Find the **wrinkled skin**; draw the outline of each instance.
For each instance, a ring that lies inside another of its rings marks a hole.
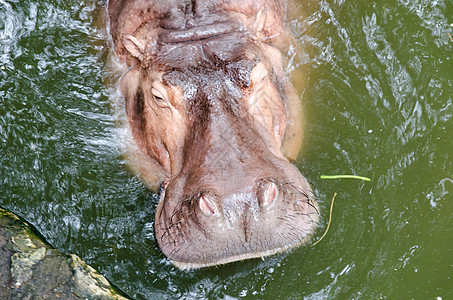
[[[155,235],[162,252],[179,268],[193,268],[214,265],[272,254],[303,243],[315,229],[318,219],[318,210],[309,185],[306,180],[289,160],[294,159],[299,151],[301,134],[299,101],[292,86],[283,73],[281,55],[277,47],[285,35],[284,19],[287,2],[280,0],[226,0],[180,1],[110,0],[109,5],[110,28],[116,55],[130,67],[121,80],[120,87],[126,102],[126,110],[131,131],[137,147],[133,152],[138,171],[152,189],[161,186],[160,201],[156,212]]]

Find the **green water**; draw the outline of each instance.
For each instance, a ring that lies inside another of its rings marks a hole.
[[[308,77],[307,86],[301,89],[306,116],[306,135],[303,152],[297,164],[316,192],[322,211],[322,223],[311,244],[320,237],[326,227],[331,197],[337,192],[332,224],[326,237],[315,247],[307,246],[262,260],[252,260],[204,270],[180,271],[174,268],[159,251],[153,235],[153,221],[157,198],[128,170],[120,150],[122,130],[116,127],[109,98],[114,87],[108,83],[108,42],[102,19],[103,1],[26,1],[0,0],[0,205],[26,218],[58,249],[67,253],[76,253],[103,273],[112,282],[136,299],[186,298],[315,299],[436,299],[453,299],[453,81],[452,46],[448,33],[453,34],[453,4],[452,0],[300,1],[303,14],[291,23],[297,42],[296,48],[289,50],[290,61]],[[353,180],[320,180],[322,174],[352,174],[370,177],[372,182]]]

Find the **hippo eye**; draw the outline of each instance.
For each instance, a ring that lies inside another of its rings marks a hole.
[[[166,88],[158,81],[154,81],[153,84],[151,91],[157,104],[161,106],[168,106],[168,97]]]
[[[155,99],[160,102],[164,102],[164,97],[161,92],[154,88],[152,88],[152,93]]]

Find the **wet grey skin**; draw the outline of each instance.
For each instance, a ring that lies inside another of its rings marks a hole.
[[[319,216],[318,207],[308,182],[291,162],[299,153],[302,131],[299,99],[283,71],[281,55],[278,46],[285,34],[284,21],[288,3],[280,1],[128,1],[110,0],[109,5],[110,29],[116,55],[129,67],[119,86],[126,101],[126,111],[135,146],[130,155],[131,160],[135,161],[135,169],[152,189],[161,186],[160,199],[156,212],[155,227],[156,239],[162,252],[179,268],[198,268],[269,255],[303,244],[315,230]]]

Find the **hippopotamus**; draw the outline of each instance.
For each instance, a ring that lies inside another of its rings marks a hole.
[[[127,68],[127,72],[121,77],[119,85],[124,101],[129,128],[135,144],[132,156],[135,161],[135,169],[152,190],[159,189],[159,197],[154,226],[157,243],[165,256],[179,268],[198,268],[269,255],[303,244],[313,233],[318,223],[319,213],[318,206],[308,182],[292,162],[298,154],[301,143],[301,110],[299,98],[283,69],[281,49],[289,36],[285,19],[288,3],[284,0],[110,0],[107,5],[114,53]]]

